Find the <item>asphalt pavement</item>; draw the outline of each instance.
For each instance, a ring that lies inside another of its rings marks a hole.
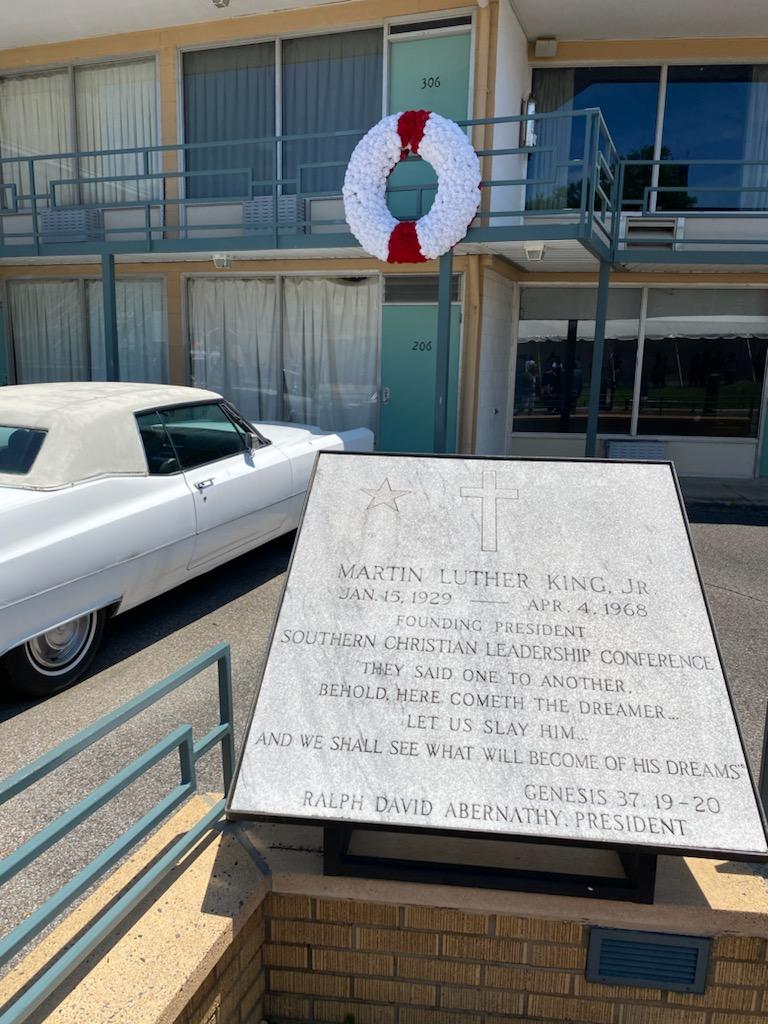
[[[0,704],[0,779],[9,774],[215,644],[225,640],[232,648],[236,742],[242,740],[291,549],[292,535],[268,545],[117,618],[110,627],[105,644],[89,678],[65,692],[41,702]],[[760,508],[709,505],[690,507],[691,530],[751,762],[758,769],[768,689],[768,512]],[[217,721],[215,670],[208,670],[22,795],[0,809],[0,856],[11,850],[178,725],[191,722],[199,738]],[[158,800],[178,779],[178,763],[168,758],[7,886],[0,899],[0,935],[20,921]],[[202,789],[221,790],[221,770],[218,755],[211,753],[199,769]]]

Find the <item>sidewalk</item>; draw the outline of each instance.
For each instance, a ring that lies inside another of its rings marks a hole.
[[[729,479],[702,477],[680,477],[680,483],[686,505],[708,505],[742,507],[768,511],[768,478],[752,479]]]

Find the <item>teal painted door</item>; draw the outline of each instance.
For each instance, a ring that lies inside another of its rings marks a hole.
[[[458,122],[469,117],[469,83],[471,34],[465,33],[413,39],[391,40],[389,48],[389,112],[394,113],[411,109],[428,109]],[[434,188],[426,188],[421,192],[409,186],[434,185],[436,178],[430,166],[415,160],[397,166],[389,181],[390,190],[408,185],[407,191],[391,192],[388,201],[393,214],[401,219],[416,219],[427,212],[434,196]]]
[[[435,403],[436,349],[438,310],[436,305],[384,305],[382,313],[381,373],[382,393],[378,449],[382,451],[428,453],[433,452]],[[459,376],[461,308],[459,304],[452,304],[448,405],[448,452],[455,452]]]

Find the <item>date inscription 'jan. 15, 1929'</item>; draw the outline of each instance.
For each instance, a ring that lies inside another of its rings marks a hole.
[[[252,817],[343,821],[699,851],[751,855],[767,852],[766,836],[701,587],[671,466],[656,464],[339,455],[320,454],[230,804],[232,814]]]

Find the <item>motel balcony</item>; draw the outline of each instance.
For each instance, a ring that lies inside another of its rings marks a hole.
[[[352,255],[361,251],[344,220],[341,187],[348,158],[365,130],[355,131],[37,155],[20,155],[0,160],[0,259],[16,263],[64,257],[93,258],[129,254],[174,254],[225,251],[289,257]],[[603,265],[617,269],[692,269],[706,264],[744,269],[768,263],[768,162],[723,160],[625,160],[617,152],[599,109],[463,121],[482,162],[481,206],[457,252],[493,252],[526,269],[587,272]],[[429,207],[436,189],[432,168],[411,156],[391,175],[387,201],[400,219],[419,218]]]

